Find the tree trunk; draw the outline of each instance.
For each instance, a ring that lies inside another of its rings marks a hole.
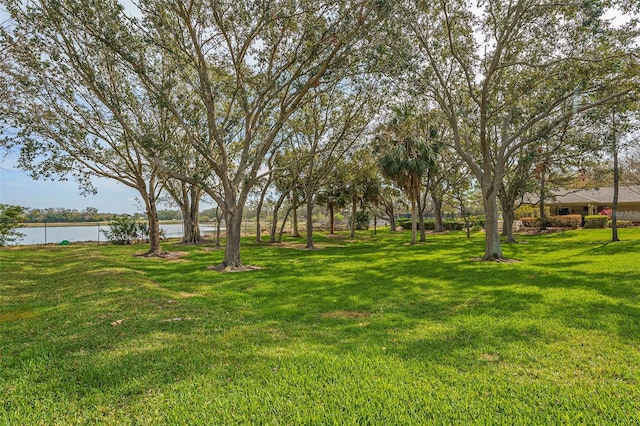
[[[293,238],[301,238],[300,233],[299,235],[298,218],[297,214],[298,202],[298,196],[297,191],[293,191],[292,194],[292,235]]]
[[[240,255],[240,245],[242,229],[242,222],[243,206],[239,202],[234,211],[225,208],[226,241],[225,242],[225,254],[223,262],[220,266],[225,269],[230,268],[238,268],[242,266]]]
[[[271,173],[268,178],[262,189],[256,210],[256,242],[262,242],[261,231],[262,233],[260,217],[262,209],[264,204],[264,200],[270,186],[273,181],[273,173]]]
[[[377,214],[375,210],[374,211],[373,215],[374,227],[374,235],[377,235]]]
[[[503,228],[502,232],[504,237],[506,237],[508,243],[516,243],[513,231],[513,224],[515,220],[515,212],[513,208],[505,209],[503,205]]]
[[[350,236],[352,238],[356,237],[355,236],[356,221],[357,205],[357,200],[354,198],[352,201],[351,217]]]
[[[199,244],[203,242],[199,226],[199,207],[202,190],[182,181],[179,185],[173,185],[169,184],[165,185],[165,189],[181,210],[183,221],[183,229],[182,244]]]
[[[146,205],[146,211],[149,229],[149,250],[146,255],[155,256],[162,254],[160,239],[160,231],[155,198],[154,194],[148,194]]]
[[[539,225],[540,230],[544,230],[547,228],[547,224],[548,220],[546,214],[546,202],[545,204],[546,196],[546,176],[544,171],[540,179],[539,194],[539,207],[540,223],[540,227]]]
[[[290,213],[291,213],[292,209],[291,205],[287,210],[281,225],[280,230],[278,234],[277,242],[281,244],[283,236],[284,232],[284,229]]]
[[[256,208],[256,240],[257,244],[262,242],[261,233],[262,231],[260,218],[266,191],[263,191],[260,198]]]
[[[274,206],[272,217],[272,222],[270,232],[270,237],[269,242],[273,243],[277,241],[276,239],[278,222],[278,212],[287,194],[283,193],[279,197]]]
[[[611,218],[612,238],[612,242],[620,241],[618,234],[617,216],[619,189],[619,175],[618,152],[616,129],[615,112],[612,115],[613,138],[612,139],[613,162],[614,188]]]
[[[198,215],[199,215],[198,209],[191,209],[187,212],[183,212],[183,238],[182,243],[187,244],[200,244],[203,240],[200,232]]]
[[[223,217],[223,215],[219,213],[220,208],[216,206],[216,247],[221,247],[221,224]]]
[[[443,202],[442,199],[437,197],[432,193],[431,197],[434,208],[435,232],[444,232],[444,226],[442,218],[442,206]]]
[[[187,244],[199,244],[203,242],[199,225],[199,215],[200,193],[195,188],[191,188],[190,195],[185,199],[183,204],[186,208],[182,208],[183,216],[183,238],[182,243]]]
[[[515,215],[514,202],[510,198],[506,189],[502,186],[498,197],[502,208],[503,215],[503,219],[502,236],[506,238],[508,243],[515,243],[515,240],[513,232],[513,223],[515,219]]]
[[[278,217],[278,207],[275,207],[272,216],[272,224],[271,222],[269,241],[271,243],[276,242],[277,229],[278,221],[277,223]]]
[[[331,202],[328,203],[329,217],[330,229],[330,233],[332,236],[335,232],[335,227],[334,208],[334,204]]]
[[[384,205],[384,209],[389,221],[390,225],[390,232],[397,232],[397,227],[395,219],[395,214],[393,205],[393,201],[392,199],[390,203],[385,202]]]
[[[503,259],[501,248],[500,238],[498,226],[498,219],[497,196],[495,188],[495,185],[487,185],[486,182],[482,189],[483,204],[485,215],[485,230],[486,234],[485,243],[485,253],[482,259],[487,261],[494,260]]]
[[[411,240],[411,244],[414,245],[416,244],[417,224],[417,219],[418,211],[417,206],[416,197],[415,195],[411,197],[412,211],[412,225]]]
[[[145,255],[150,256],[158,256],[162,254],[160,239],[160,230],[157,212],[156,189],[156,176],[152,175],[146,183],[141,183],[138,188],[139,192],[145,203],[145,211],[148,221],[149,243],[149,249]]]
[[[426,198],[422,204],[418,198],[418,218],[420,237],[420,242],[426,242],[426,228],[424,222],[424,212],[426,205]]]
[[[306,212],[306,249],[314,249],[313,238],[313,231],[312,218],[314,203],[313,197],[309,197],[307,201]]]

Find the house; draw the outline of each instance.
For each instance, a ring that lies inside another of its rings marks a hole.
[[[579,214],[583,216],[598,214],[602,211],[612,207],[613,199],[613,187],[604,187],[597,189],[567,190],[557,190],[547,203],[550,210],[551,215],[558,215]],[[621,185],[619,188],[617,218],[623,220],[630,220],[640,222],[640,185],[630,186],[625,186]]]

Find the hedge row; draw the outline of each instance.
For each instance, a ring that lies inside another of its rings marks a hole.
[[[555,216],[548,216],[546,226],[550,226],[556,228],[570,228],[575,229],[582,224],[582,217],[578,214],[567,214],[569,215]],[[535,228],[540,228],[540,217],[521,217],[520,220],[524,226]]]
[[[548,225],[552,227],[557,227],[577,229],[581,225],[582,221],[582,215],[557,215],[555,216],[550,216],[548,219]]]
[[[606,228],[608,223],[608,217],[605,215],[589,215],[584,217],[584,228]]]
[[[462,220],[443,220],[443,226],[445,230],[461,230],[465,229],[465,222]],[[396,220],[396,225],[401,226],[405,230],[411,230],[412,222],[410,218],[402,218]],[[432,219],[424,219],[424,225],[426,230],[435,230],[435,221]],[[484,220],[477,219],[473,218],[469,222],[470,227],[479,226],[484,226]],[[419,228],[419,221],[418,226]]]
[[[634,226],[633,222],[629,220],[618,220],[616,221],[618,229],[619,228],[630,228]],[[611,223],[609,223],[609,226],[611,226]]]
[[[547,218],[547,226],[558,228],[568,228],[577,229],[581,224],[586,228],[605,228],[610,224],[606,215],[593,215],[584,217],[584,224],[582,215],[558,215],[556,216],[551,216]],[[447,220],[443,222],[444,230],[463,230],[466,223],[462,220]],[[519,219],[525,227],[540,227],[540,218],[532,217],[523,217]],[[396,224],[406,230],[411,230],[411,218],[402,218],[396,220]],[[484,217],[479,216],[477,217],[471,217],[469,221],[471,227],[484,227]],[[435,230],[435,221],[432,219],[424,219],[425,230]],[[619,228],[633,227],[633,222],[625,220],[618,220],[617,223]]]
[[[552,227],[566,228],[570,228],[575,229],[581,225],[582,221],[582,215],[557,215],[548,217],[546,225]],[[525,227],[540,227],[540,218],[530,217],[523,217],[519,219]]]

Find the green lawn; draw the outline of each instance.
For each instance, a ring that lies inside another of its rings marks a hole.
[[[252,272],[219,274],[205,269],[221,261],[223,252],[206,248],[164,245],[165,250],[186,252],[178,261],[134,257],[144,246],[85,245],[2,248],[0,252],[0,424],[324,424],[638,424],[640,418],[640,229],[623,229],[620,243],[609,243],[610,230],[584,230],[521,238],[521,244],[503,246],[505,255],[522,262],[486,263],[471,260],[484,252],[481,233],[468,240],[460,232],[428,237],[428,242],[410,247],[408,234],[362,232],[357,238],[317,236],[319,251],[301,251],[302,242],[290,240],[284,245],[257,244],[247,239],[243,246],[243,262],[264,268]]]

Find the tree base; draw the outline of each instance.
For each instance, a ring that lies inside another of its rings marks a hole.
[[[510,259],[502,257],[498,257],[486,258],[482,257],[484,258],[475,258],[471,259],[474,261],[481,262],[485,262],[506,263],[517,263],[521,262],[521,260],[515,259]]]
[[[201,238],[196,241],[186,241],[184,240],[178,243],[180,245],[196,245],[209,244],[214,243],[214,240],[204,239],[205,238]]]
[[[136,254],[135,257],[153,258],[172,259],[178,258],[182,256],[183,255],[182,253],[174,252],[167,252],[163,251],[161,252],[148,252],[140,254]]]
[[[251,271],[258,270],[262,269],[262,267],[251,265],[228,266],[223,264],[218,264],[220,265],[210,266],[206,269],[223,273],[233,272],[231,273],[240,272],[246,272]]]

